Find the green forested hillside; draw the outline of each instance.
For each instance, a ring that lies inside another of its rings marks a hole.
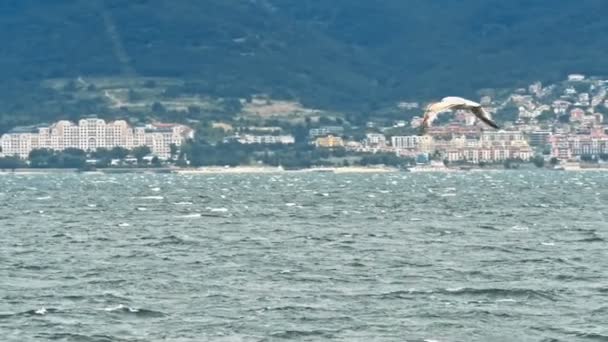
[[[3,0],[0,4],[0,36],[3,46],[0,50],[0,120],[35,121],[40,114],[51,118],[72,110],[69,99],[57,98],[57,93],[39,86],[42,79],[84,76],[146,76],[177,77],[197,82],[198,91],[210,96],[240,97],[256,93],[267,93],[276,98],[298,99],[310,107],[367,113],[400,100],[423,100],[450,94],[473,96],[480,88],[515,87],[534,80],[553,81],[572,71],[605,76],[608,67],[608,21],[603,19],[608,11],[608,2],[603,0],[483,0],[305,0]]]

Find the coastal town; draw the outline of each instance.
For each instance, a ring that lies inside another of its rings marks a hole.
[[[344,155],[392,155],[421,165],[440,160],[445,165],[465,165],[474,166],[503,164],[510,161],[521,163],[534,162],[536,166],[579,163],[594,163],[600,166],[608,157],[608,127],[604,123],[604,116],[608,111],[608,80],[592,79],[580,74],[572,74],[559,85],[543,86],[539,81],[524,88],[519,88],[500,100],[487,95],[481,97],[480,102],[489,113],[496,117],[509,110],[516,110],[511,121],[504,121],[500,131],[482,126],[472,113],[460,110],[445,116],[449,120],[435,124],[424,136],[418,134],[425,105],[417,102],[403,102],[396,104],[401,110],[420,112],[407,120],[397,120],[388,125],[370,119],[364,127],[353,127],[344,122],[327,124],[321,119],[307,124],[305,137],[299,137],[284,126],[263,125],[240,127],[234,123],[215,122],[209,123],[215,130],[223,133],[219,144],[234,144],[256,146],[273,146],[303,144],[322,150],[342,150]],[[124,149],[120,157],[110,158],[108,166],[116,166],[154,160],[157,165],[174,162],[180,155],[185,166],[190,164],[188,153],[182,151],[182,146],[195,139],[198,132],[187,124],[154,122],[135,126],[124,120],[106,121],[93,115],[74,122],[63,120],[47,125],[16,127],[0,137],[0,158],[17,158],[28,164],[34,152],[41,150],[52,151],[78,150],[85,152],[87,164],[96,165],[100,162],[94,152],[101,150]],[[136,158],[131,151],[146,146],[145,154]]]

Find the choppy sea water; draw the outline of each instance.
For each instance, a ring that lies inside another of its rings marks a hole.
[[[497,341],[608,341],[608,172],[529,172],[507,171],[486,173],[341,175],[325,174],[229,175],[0,175],[0,341]]]

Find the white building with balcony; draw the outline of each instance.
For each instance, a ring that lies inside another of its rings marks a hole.
[[[49,127],[24,127],[16,128],[0,137],[0,146],[4,155],[11,156],[17,156],[24,159],[28,157],[30,152],[35,149],[48,149],[60,151],[70,148],[74,148],[86,151],[95,151],[101,148],[111,149],[115,147],[130,149],[140,146],[148,146],[154,155],[160,158],[170,158],[170,144],[179,146],[187,139],[194,137],[194,131],[189,127],[178,124],[171,124],[155,123],[140,127],[132,128],[125,120],[120,120],[109,122],[96,118],[79,119],[78,124],[65,120],[59,121]]]

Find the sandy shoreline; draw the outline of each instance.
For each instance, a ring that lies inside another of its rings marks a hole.
[[[63,174],[74,173],[107,175],[110,174],[133,173],[156,174],[167,173],[187,175],[202,174],[265,174],[296,173],[323,173],[346,174],[364,173],[371,174],[405,172],[399,169],[391,167],[360,167],[356,166],[344,167],[322,167],[302,169],[287,170],[275,167],[239,166],[235,167],[212,167],[190,168],[149,168],[101,169],[93,171],[85,171],[74,169],[18,169],[12,170],[0,169],[0,175],[11,175],[9,174],[28,175]],[[479,172],[504,171],[504,169],[476,169],[464,170],[448,168],[444,170],[416,171],[412,173],[420,173],[435,172],[439,173],[458,172]],[[567,168],[560,170],[552,170],[546,169],[546,171],[559,171],[568,172],[591,171],[608,171],[607,167],[596,168],[586,167],[579,168]]]
[[[208,167],[192,169],[182,169],[174,170],[173,173],[180,174],[240,174],[273,173],[377,173],[398,172],[399,170],[395,168],[381,167],[338,167],[334,168],[330,167],[325,168],[312,168],[292,170],[285,170],[281,168],[267,167],[249,167],[243,166],[241,167],[232,167],[228,168],[220,167]]]
[[[18,169],[12,170],[4,169],[0,169],[0,174],[38,175],[51,174],[82,173],[85,174],[108,174],[131,173],[162,173],[185,174],[256,174],[279,173],[378,173],[399,172],[399,169],[388,167],[326,167],[286,170],[282,168],[272,167],[240,166],[235,167],[211,167],[189,168],[128,168],[122,169],[116,168],[104,169],[100,169],[92,171],[83,171],[75,169]]]

